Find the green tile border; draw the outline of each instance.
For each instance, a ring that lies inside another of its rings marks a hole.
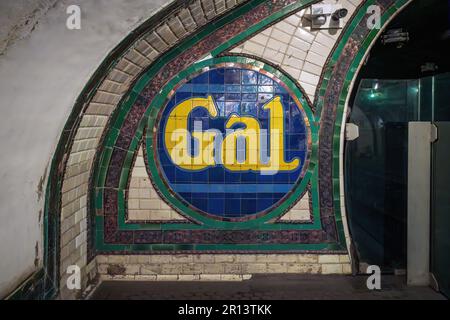
[[[335,176],[337,172],[337,178],[333,176],[333,194],[335,198],[334,204],[335,218],[336,225],[340,241],[340,245],[344,248],[346,247],[344,231],[340,209],[339,176],[339,156],[333,155],[333,170]],[[345,44],[357,25],[366,13],[360,8],[356,16],[351,23],[351,27],[346,29],[346,33],[342,36],[337,48],[334,52],[334,58],[330,61],[334,65],[340,53],[343,49]],[[340,141],[340,124],[336,124],[333,142],[334,147],[332,152],[335,154],[339,154]],[[120,227],[134,230],[145,227],[153,229],[157,226],[148,224],[140,224],[136,226],[136,229],[125,224],[122,216]],[[164,97],[171,90],[166,88],[161,91],[161,94],[154,99],[153,104],[159,104],[163,103]],[[225,43],[222,47],[224,50],[231,47],[242,39],[238,36],[232,40]],[[327,78],[331,75],[332,68],[326,66],[323,78],[324,78],[326,82],[321,84],[328,84]],[[175,83],[186,77],[189,72],[185,70],[175,77],[174,82]],[[153,122],[157,113],[150,112],[147,114],[149,121],[149,126],[153,125]],[[176,200],[169,192],[162,194],[172,203],[177,205]],[[173,225],[168,229],[172,230],[178,228],[184,229],[187,228],[192,228],[192,225]],[[153,177],[158,176],[157,170],[155,166],[150,166],[151,174]],[[213,225],[215,228],[220,227],[224,224],[230,224],[230,222],[214,222]],[[199,221],[204,224],[206,223],[200,219],[202,218],[194,215],[195,212],[190,211],[189,215],[194,216],[198,222]],[[162,188],[163,184],[157,181],[155,184],[158,189]],[[243,229],[244,228],[252,227],[249,224],[248,227],[245,223],[240,223]],[[213,50],[212,55],[217,55],[221,53]],[[271,23],[267,21],[267,24],[262,23],[261,28]],[[367,2],[362,8],[366,10],[367,6]],[[316,179],[311,183],[314,184],[318,184]],[[247,33],[243,38],[249,37]],[[336,189],[338,191],[338,195],[336,198]],[[254,226],[261,226],[255,223]],[[319,114],[320,110],[315,114]],[[147,144],[151,144],[150,140]],[[151,159],[147,158],[151,163]],[[349,85],[346,82],[346,87]],[[126,184],[121,183],[121,186]],[[302,229],[304,226],[300,226]]]
[[[225,63],[239,63],[256,66],[276,76],[292,91],[302,104],[305,113],[310,123],[311,147],[309,159],[309,165],[300,184],[295,187],[291,195],[277,208],[268,214],[258,218],[242,222],[226,222],[213,219],[204,216],[184,205],[169,191],[159,175],[157,166],[151,152],[146,153],[150,172],[152,176],[152,182],[168,203],[201,224],[176,224],[172,223],[160,224],[145,223],[135,224],[125,222],[125,202],[119,202],[119,222],[120,230],[155,229],[159,225],[161,230],[192,229],[220,228],[225,230],[232,229],[246,229],[256,227],[263,230],[288,230],[292,229],[307,230],[316,230],[321,228],[319,210],[314,210],[314,219],[312,224],[285,224],[281,223],[273,224],[267,223],[281,215],[298,200],[299,196],[303,193],[315,170],[317,159],[318,130],[314,116],[304,95],[292,80],[271,66],[259,61],[245,57],[227,56],[202,61],[189,67],[184,72],[188,78],[190,74],[198,73],[203,68]],[[153,128],[156,119],[150,116],[155,109],[155,114],[165,105],[167,92],[177,85],[182,76],[178,76],[168,82],[155,98],[146,112],[146,116],[143,121],[148,121],[148,126]],[[119,192],[124,195],[133,161],[123,164]],[[140,145],[134,144],[128,151],[128,155],[134,155]],[[150,134],[146,139],[146,144],[148,148],[152,149],[153,138]],[[140,141],[142,137],[142,131],[135,136],[135,141]],[[96,189],[101,193],[105,185],[97,185]],[[126,102],[131,107],[135,99],[131,99]],[[103,204],[99,203],[97,209],[101,209]],[[311,181],[314,186],[316,181]]]
[[[160,23],[160,21],[185,5],[185,0],[174,0],[167,6],[154,14],[140,25],[127,36],[112,50],[108,54],[85,85],[77,99],[61,134],[54,154],[52,158],[46,190],[46,199],[44,207],[44,267],[45,271],[44,288],[44,294],[46,298],[52,298],[56,296],[59,291],[59,283],[60,273],[59,266],[60,250],[59,246],[60,230],[61,195],[61,188],[64,177],[65,168],[72,145],[81,120],[80,114],[82,114],[104,79],[106,73],[113,69],[119,59],[124,56],[132,45],[150,30]],[[230,15],[247,4],[239,4],[238,6],[222,15],[219,15],[216,20],[222,19],[222,17]],[[94,249],[88,243],[88,262],[95,256]],[[187,37],[187,39],[195,38],[197,34]],[[257,1],[255,0],[250,4],[250,8]],[[89,243],[91,240],[91,233],[88,237]],[[93,229],[92,223],[87,227]],[[206,29],[203,26],[198,32]],[[89,203],[91,195],[88,195]]]
[[[391,17],[412,0],[398,0],[385,11],[381,18],[381,28],[370,31],[363,41],[345,76],[344,85],[339,96],[339,103],[336,109],[336,114],[333,137],[332,186],[334,203],[333,206],[338,234],[340,239],[345,239],[345,234],[342,219],[340,192],[340,149],[341,129],[344,109],[348,94],[350,84],[356,76],[358,68],[362,62],[363,58],[375,39],[382,31],[386,23]],[[321,85],[316,89],[316,115],[321,115],[324,97],[332,71],[341,55],[345,45],[352,34],[366,15],[368,6],[375,4],[376,0],[368,0],[360,5],[356,14],[348,26],[324,67]]]
[[[64,168],[67,160],[64,156],[70,152],[76,130],[79,128],[80,115],[88,101],[92,98],[103,79],[106,71],[111,70],[117,60],[125,54],[130,46],[164,17],[168,15],[176,9],[185,1],[177,0],[166,8],[157,13],[141,25],[128,36],[116,47],[111,51],[89,80],[77,99],[73,109],[65,125],[52,159],[46,191],[44,214],[44,267],[49,278],[45,286],[46,294],[46,298],[51,298],[55,296],[59,289],[59,218],[61,207],[60,199],[61,195],[60,191],[64,174],[59,168]],[[409,1],[398,1],[395,6],[391,15],[399,11],[399,9]],[[318,93],[323,96],[324,93],[321,88]],[[309,4],[316,1],[310,1],[303,4]],[[323,84],[328,81],[324,79]],[[247,33],[247,38],[251,35]],[[260,30],[254,30],[255,33]]]
[[[131,90],[131,92],[128,96],[124,101],[126,106],[127,104],[130,108],[132,102],[136,97],[139,89],[142,89],[151,77],[147,73],[147,77],[143,77],[144,81],[136,85],[136,89]],[[98,210],[102,210],[102,198],[101,194],[103,189],[101,188],[96,188],[95,191],[96,196],[94,202],[96,205]],[[292,12],[298,11],[301,7],[301,3],[310,3],[317,2],[317,0],[312,1],[300,2],[294,3],[294,5],[290,5]],[[105,171],[98,176],[105,178],[104,177],[106,173],[105,168],[106,170],[107,157],[102,157],[103,165],[100,166],[101,171]],[[117,136],[112,135],[112,137],[106,140],[109,144],[110,149],[113,145],[113,144],[117,138]],[[116,119],[124,119],[126,112],[122,109],[116,117]],[[281,16],[274,16],[274,18],[269,18],[270,20],[267,24],[261,25],[261,27],[266,26],[271,22],[273,22],[277,19],[283,18]],[[161,66],[165,64],[165,61],[159,61],[158,65],[152,66],[156,68],[152,71],[156,72]],[[175,78],[179,80],[186,75],[185,71],[181,71]],[[122,188],[126,185],[125,180],[126,173],[121,175],[123,179],[120,183]],[[155,118],[156,113],[149,112],[149,119]],[[180,52],[186,49],[186,48],[177,47],[175,51]],[[121,127],[119,125],[115,125],[116,122],[114,122],[113,128],[115,128],[117,134],[117,130]],[[95,176],[95,181],[98,182],[105,179],[99,179]],[[320,225],[320,219],[315,219],[316,223]],[[163,90],[163,95],[168,93]],[[319,135],[317,133],[313,135],[316,137]],[[305,186],[308,179],[305,178]],[[315,210],[316,214],[318,214],[319,210]],[[207,35],[212,31],[210,31],[204,34]],[[142,129],[143,125],[141,122],[140,126]],[[195,39],[199,40],[198,35]],[[154,101],[158,100],[157,96]],[[235,16],[232,18],[236,18],[239,16]],[[170,57],[169,57],[167,61],[170,61]],[[311,124],[315,124],[315,122],[311,122]],[[183,224],[183,228],[187,225]],[[314,146],[316,151],[316,146]],[[151,67],[149,71],[152,69]],[[278,224],[281,226],[282,224]],[[291,227],[292,230],[292,224]]]

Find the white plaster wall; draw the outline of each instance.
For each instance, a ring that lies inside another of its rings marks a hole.
[[[17,41],[27,36],[31,32],[42,17],[46,14],[48,10],[56,4],[60,0],[17,0],[13,1],[2,1],[1,5],[0,16],[1,25],[0,32],[0,55],[10,46]]]
[[[46,179],[47,169],[65,122],[77,97],[90,77],[106,56],[126,35],[163,6],[169,0],[60,0],[36,21],[34,30],[28,30],[6,48],[0,56],[0,106],[1,110],[0,125],[0,220],[0,297],[3,297],[35,271],[36,243],[38,243],[38,267],[42,262],[42,219],[39,212],[43,209],[43,202],[38,196],[38,186],[41,179]],[[15,7],[14,12],[18,21],[5,20],[5,14],[0,14],[0,27],[2,36],[10,34],[10,30],[23,21],[22,17],[29,13],[31,1],[22,1],[23,7]],[[82,11],[82,30],[68,30],[65,26],[67,17],[66,7],[72,4],[80,4]],[[13,0],[1,0],[0,5],[0,13],[11,9]]]

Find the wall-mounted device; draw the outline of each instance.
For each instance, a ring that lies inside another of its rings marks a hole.
[[[390,29],[388,30],[382,35],[381,40],[382,44],[384,44],[384,45],[393,43],[397,45],[397,48],[400,48],[404,46],[409,40],[409,33],[405,30],[401,28],[396,28],[394,29]]]
[[[313,4],[311,7],[311,12],[310,16],[311,20],[311,29],[338,29],[343,27],[343,23],[342,19],[347,16],[348,10],[337,4]]]

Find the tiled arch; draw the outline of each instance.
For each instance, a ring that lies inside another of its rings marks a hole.
[[[164,95],[171,89],[164,87],[168,81],[182,77],[193,63],[202,64],[199,60],[210,53],[214,56],[236,43],[243,34],[250,35],[254,25],[261,27],[290,12],[302,9],[305,3],[288,1],[284,2],[272,1],[253,6],[227,26],[211,26],[210,33],[202,37],[198,35],[198,42],[192,42],[178,48],[181,53],[172,60],[167,60],[161,68],[155,67],[148,70],[146,75],[138,82],[130,95],[124,102],[124,107],[120,112],[117,122],[113,123],[107,138],[108,146],[102,150],[100,169],[96,174],[95,204],[98,215],[98,231],[97,244],[102,252],[121,253],[138,250],[142,253],[164,250],[177,250],[181,245],[188,248],[191,241],[187,240],[193,237],[206,244],[203,250],[210,250],[210,246],[221,247],[226,251],[235,252],[227,247],[227,243],[213,242],[205,238],[213,237],[218,239],[234,237],[236,240],[249,238],[249,242],[241,245],[239,250],[249,250],[260,237],[268,237],[266,250],[281,249],[281,245],[295,243],[311,250],[325,249],[334,250],[343,250],[346,246],[341,247],[335,236],[329,236],[333,229],[326,230],[316,229],[306,230],[301,226],[292,226],[290,231],[278,226],[272,231],[255,230],[247,234],[242,229],[220,232],[216,230],[202,231],[196,230],[174,230],[172,225],[168,230],[162,226],[158,229],[153,228],[133,230],[120,224],[120,211],[118,207],[123,197],[121,190],[125,184],[127,172],[126,168],[136,151],[139,143],[138,132],[142,131],[146,115],[153,119],[156,115],[157,109],[148,109],[149,104],[156,104],[165,99]],[[178,246],[172,245],[174,237],[183,237],[185,234],[187,239],[177,239]],[[151,244],[151,248],[146,250],[142,247]],[[191,226],[178,226],[183,229]],[[283,246],[292,250],[296,250],[292,247]],[[250,226],[250,221],[244,225]],[[320,243],[323,239],[327,243]]]
[[[186,38],[208,22],[236,7],[236,13],[246,5],[238,7],[234,1],[215,1],[214,5],[206,0],[192,2],[187,9],[176,10],[175,6],[163,23],[145,33],[144,38],[130,46],[123,56],[107,69],[100,70],[98,74],[98,85],[80,96],[79,103],[83,112],[69,120],[58,147],[47,191],[47,232],[49,236],[47,246],[52,242],[58,246],[47,252],[46,265],[53,269],[54,280],[58,280],[68,264],[76,263],[84,267],[84,275],[88,274],[93,265],[88,263],[86,252],[88,235],[87,230],[87,208],[89,180],[97,146],[115,108],[136,77],[163,53],[180,40]],[[321,209],[326,210],[326,216],[340,218],[339,184],[339,156],[332,147],[340,140],[342,114],[349,85],[366,50],[378,32],[364,33],[361,26],[364,22],[365,7],[371,3],[378,3],[385,11],[385,20],[408,1],[379,0],[381,1],[366,1],[355,16],[331,54],[323,71],[316,94],[316,106],[327,120],[320,133],[322,150],[319,165],[324,178],[318,180],[321,185]],[[273,21],[288,14],[291,1],[249,1],[249,8],[254,7],[255,3],[265,5],[270,8]],[[239,33],[236,38],[246,39],[258,29],[251,27],[256,21],[243,20],[249,23],[247,32]],[[315,1],[301,1],[291,10],[294,12]],[[221,43],[217,43],[218,47],[212,50],[213,55],[223,49]],[[338,58],[343,49],[348,54],[344,57]],[[266,23],[257,28],[262,28],[271,22],[266,18]],[[61,231],[60,246],[58,242],[60,226]],[[56,191],[61,188],[61,199]],[[61,215],[61,220],[59,225],[59,211]],[[181,23],[189,20],[193,23]]]
[[[88,190],[91,169],[95,156],[95,151],[110,117],[124,94],[142,71],[152,64],[171,47],[202,29],[206,24],[216,20],[237,8],[247,1],[243,0],[192,0],[188,1],[176,0],[150,18],[135,30],[112,51],[92,77],[79,97],[65,127],[53,159],[51,171],[46,193],[45,248],[45,259],[46,273],[45,286],[46,296],[51,296],[59,290],[60,275],[64,275],[67,266],[75,263],[82,267],[83,278],[86,279],[94,264],[87,265],[92,258],[87,256],[87,223],[88,219],[87,212]]]
[[[204,25],[226,23],[256,7],[264,7],[264,15],[248,21],[249,26],[268,16],[272,17],[246,33],[250,34],[264,25],[281,18],[286,13],[316,1],[305,0],[296,2],[291,0],[284,1],[242,0],[195,0],[193,1],[176,1],[143,24],[113,50],[91,79],[80,96],[66,125],[54,156],[47,191],[45,234],[46,240],[45,264],[46,268],[46,289],[49,297],[57,291],[61,276],[64,284],[66,266],[75,263],[82,267],[83,278],[86,279],[94,266],[87,253],[88,231],[88,188],[91,170],[98,144],[102,138],[104,128],[108,125],[110,118],[119,102],[140,73],[150,66],[159,63],[159,58],[176,44],[193,38],[194,34],[199,32],[208,33]]]

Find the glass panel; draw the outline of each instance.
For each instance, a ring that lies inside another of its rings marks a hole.
[[[434,121],[438,128],[439,139],[433,146],[433,188],[432,192],[433,202],[432,231],[432,268],[443,291],[448,295],[450,274],[449,264],[450,240],[448,235],[450,204],[448,196],[450,192],[450,170],[448,164],[450,144],[450,73],[414,80],[382,80],[366,79],[362,80],[357,92],[349,121],[359,126],[360,135],[357,140],[345,142],[345,185],[347,210],[352,237],[360,257],[360,261],[380,265],[385,272],[395,268],[404,268],[406,264],[406,219],[407,197],[407,127],[409,121]]]
[[[450,166],[448,165],[450,156],[450,121],[450,81],[450,73],[434,76],[434,116],[435,124],[438,129],[438,139],[433,145],[432,209],[431,232],[432,249],[431,250],[431,269],[439,285],[440,290],[448,297],[450,297],[450,235],[449,231],[450,225]]]
[[[378,265],[386,271],[395,268],[404,268],[406,264],[406,237],[407,171],[407,123],[418,119],[418,82],[405,80],[372,80],[366,79],[361,81],[349,121],[358,125],[360,135],[358,139],[346,143],[345,163],[346,185],[346,200],[352,236],[360,256],[360,261]]]
[[[420,116],[418,120],[423,121],[432,121],[432,107],[433,103],[432,94],[433,93],[432,86],[433,81],[432,77],[426,77],[428,78],[423,78],[419,80],[420,86],[420,96],[419,103],[420,107],[419,110]]]
[[[450,73],[446,73],[448,74],[443,74],[435,76],[434,83],[434,121],[450,121]]]
[[[432,204],[431,239],[432,243],[431,256],[431,269],[437,280],[441,291],[450,297],[450,234],[449,230],[450,224],[450,183],[450,167],[447,162],[450,157],[450,122],[435,122],[438,129],[439,138],[433,145],[433,163]]]

